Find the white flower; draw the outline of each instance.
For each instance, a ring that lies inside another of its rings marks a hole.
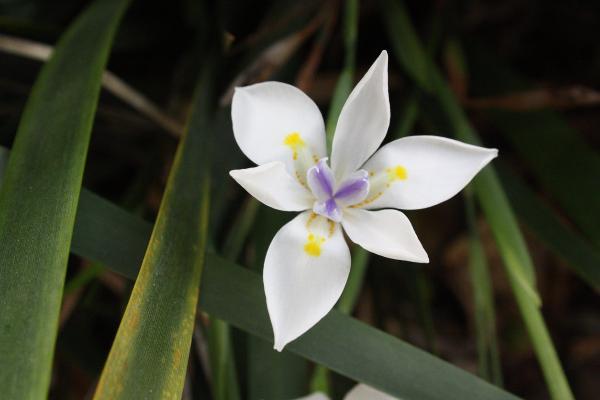
[[[344,400],[397,400],[396,398],[386,394],[366,385],[362,384],[358,384],[344,396]],[[328,396],[322,393],[318,392],[298,399],[296,400],[330,400]]]
[[[497,150],[483,148],[436,136],[410,136],[393,141],[375,152],[385,137],[390,121],[387,76],[388,53],[384,50],[349,96],[340,114],[333,142],[330,168],[327,163],[324,122],[318,108],[310,98],[293,86],[277,82],[266,82],[236,89],[232,104],[233,134],[242,151],[257,167],[231,171],[230,175],[255,198],[270,207],[285,211],[301,211],[299,215],[278,231],[270,245],[265,260],[263,276],[268,310],[274,332],[274,348],[278,351],[312,327],[331,310],[343,291],[350,269],[350,253],[341,228],[351,240],[369,251],[388,258],[424,263],[428,262],[428,257],[406,216],[396,209],[418,209],[433,206],[455,195],[491,160],[497,156]]]

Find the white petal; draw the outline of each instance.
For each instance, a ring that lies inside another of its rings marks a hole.
[[[330,400],[328,396],[320,392],[316,392],[316,393],[296,399],[297,400]]]
[[[381,193],[377,198],[370,202],[364,207],[369,209],[380,208],[417,209],[429,207],[440,203],[452,197],[465,187],[482,168],[497,156],[497,150],[480,147],[437,136],[408,136],[394,141],[384,146],[362,167],[374,175],[371,179],[371,192],[367,198],[374,198],[376,194]],[[404,179],[388,180],[386,186],[386,178],[378,180],[378,175],[382,174],[385,178],[389,173],[385,171],[399,167],[404,169]]]
[[[355,171],[372,155],[382,142],[389,126],[390,118],[390,108],[388,92],[388,57],[387,52],[383,51],[349,96],[340,114],[337,124],[332,147],[331,166],[339,183],[348,175]]]
[[[310,212],[304,212],[280,229],[275,236],[268,249],[264,265],[263,278],[268,310],[274,332],[274,348],[279,351],[287,344],[307,331],[326,315],[333,307],[339,298],[346,283],[350,268],[350,253],[339,225]]]
[[[345,231],[352,241],[371,252],[388,258],[423,263],[428,263],[428,257],[419,240],[408,218],[401,212],[397,210],[389,210],[371,211],[359,209],[346,208],[344,212],[342,224]]]
[[[387,394],[377,390],[373,388],[363,384],[357,384],[344,398],[344,400],[398,400],[398,399]]]
[[[314,200],[310,192],[288,173],[285,166],[282,162],[273,162],[256,167],[230,171],[230,175],[250,194],[265,205],[278,210],[287,211],[303,211],[312,207]]]
[[[318,159],[326,156],[325,131],[323,118],[316,104],[302,91],[290,85],[279,82],[264,82],[249,86],[236,88],[232,102],[232,119],[234,135],[239,146],[246,156],[255,163],[259,165],[274,161],[283,161],[291,172],[293,168],[294,146],[284,144],[287,136],[298,133],[296,144],[302,144],[309,147],[309,152]]]

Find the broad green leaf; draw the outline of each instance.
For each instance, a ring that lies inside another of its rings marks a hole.
[[[200,282],[204,265],[209,213],[211,134],[213,126],[213,75],[207,66],[197,88],[191,116],[185,133],[180,142],[167,184],[157,219],[135,285],[95,393],[94,399],[180,399],[182,394],[197,306]]]
[[[540,300],[536,290],[533,264],[507,197],[493,168],[488,165],[474,181],[474,189],[488,221],[505,264],[510,282],[549,389],[554,399],[573,399],[572,394],[539,308]],[[398,60],[405,70],[418,84],[422,83],[414,71],[426,71],[428,84],[422,87],[423,91],[433,90],[433,99],[457,138],[470,143],[479,144],[480,140],[454,95],[433,64],[427,57],[417,60],[398,56]],[[401,53],[403,48],[422,47],[402,2],[390,0],[383,0],[383,18],[389,31],[395,55]],[[400,32],[396,27],[399,23],[403,27]]]
[[[499,170],[500,177],[519,217],[540,240],[552,251],[561,258],[585,281],[598,291],[600,291],[600,252],[566,225],[554,212],[549,205],[545,204],[542,200],[515,175],[505,168]]]
[[[337,311],[332,311],[327,317],[304,336],[288,346],[290,351],[327,367],[354,380],[366,383],[401,398],[412,399],[515,399],[516,397],[480,379],[429,354]],[[77,225],[85,222],[86,226],[76,229],[72,249],[78,255],[98,261],[118,272],[131,278],[135,277],[139,265],[138,261],[143,255],[151,228],[149,224],[94,195],[90,195],[84,189],[78,216]],[[212,253],[208,253],[200,293],[200,306],[213,316],[224,320],[241,329],[272,343],[272,333],[267,314],[261,277],[257,273],[238,266]],[[131,239],[123,244],[110,232],[121,231]],[[107,248],[114,251],[106,252]]]
[[[127,0],[98,0],[77,18],[61,38],[51,59],[42,69],[25,108],[3,179],[0,197],[0,386],[4,399],[45,399],[48,390],[62,291],[86,156],[101,84],[101,78],[118,24],[128,4]]]

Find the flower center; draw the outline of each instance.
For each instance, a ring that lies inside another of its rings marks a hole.
[[[366,171],[362,170],[357,171],[349,176],[337,186],[333,173],[327,164],[327,159],[323,158],[314,166],[307,171],[307,182],[310,189],[316,200],[313,206],[314,212],[336,222],[341,222],[344,208],[360,203],[365,199],[369,192],[369,175]]]

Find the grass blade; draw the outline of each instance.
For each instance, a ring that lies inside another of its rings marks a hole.
[[[348,0],[345,2],[343,23],[344,31],[344,46],[345,52],[344,65],[335,87],[328,114],[326,129],[326,136],[328,152],[330,153],[337,122],[343,106],[354,85],[354,77],[356,58],[356,45],[358,34],[358,25],[359,13],[358,0]]]
[[[0,352],[0,387],[5,398],[45,398],[50,381],[50,373],[67,262],[86,156],[101,84],[101,78],[118,24],[128,4],[127,0],[97,0],[69,28],[59,42],[51,59],[43,68],[36,82],[24,112],[4,176],[0,193]]]
[[[466,195],[466,210],[469,227],[469,268],[472,290],[474,295],[475,315],[479,370],[480,376],[498,386],[502,386],[502,377],[496,330],[493,292],[491,279],[477,225],[473,195],[469,189]]]
[[[549,206],[545,203],[514,174],[504,168],[499,170],[500,177],[503,182],[509,196],[512,200],[518,216],[547,247],[566,262],[580,278],[585,281],[596,290],[600,292],[600,252],[579,235],[565,225]]]
[[[504,261],[511,285],[552,397],[556,399],[573,399],[572,394],[539,308],[540,300],[535,288],[535,279],[532,261],[506,195],[492,167],[486,167],[474,181],[474,188],[491,228]],[[464,141],[475,144],[480,142],[477,135],[450,89],[429,59],[419,60],[415,65],[411,58],[398,56],[398,60],[408,73],[418,83],[418,78],[414,76],[415,67],[424,65],[429,84],[423,90],[434,90],[436,102],[450,126],[456,137]],[[405,48],[421,47],[402,2],[389,0],[384,0],[385,11],[383,15],[396,55],[402,54]],[[407,29],[412,34],[403,34]]]
[[[207,332],[213,380],[212,384],[214,400],[238,400],[240,395],[230,327],[226,322],[215,318],[209,318]],[[245,204],[242,208],[225,240],[222,252],[228,260],[235,261],[241,252],[256,215],[260,203],[253,198],[248,198]]]
[[[597,182],[600,175],[600,155],[559,113],[549,110],[533,110],[522,112],[499,110],[490,110],[487,114],[500,131],[504,135],[530,168],[539,182],[566,212],[570,218],[592,242],[596,247],[600,249],[600,211],[591,205],[600,204],[600,187]],[[472,67],[472,79],[479,87],[484,88],[486,95],[503,94],[507,91],[530,90],[530,85],[507,67],[494,54],[472,45],[473,49],[468,54]]]
[[[212,125],[213,100],[212,91],[213,73],[207,68],[204,72],[197,90],[188,127],[179,145],[153,232],[135,285],[93,399],[181,399],[199,292],[199,285],[203,269],[208,230],[210,182],[209,160]]]

